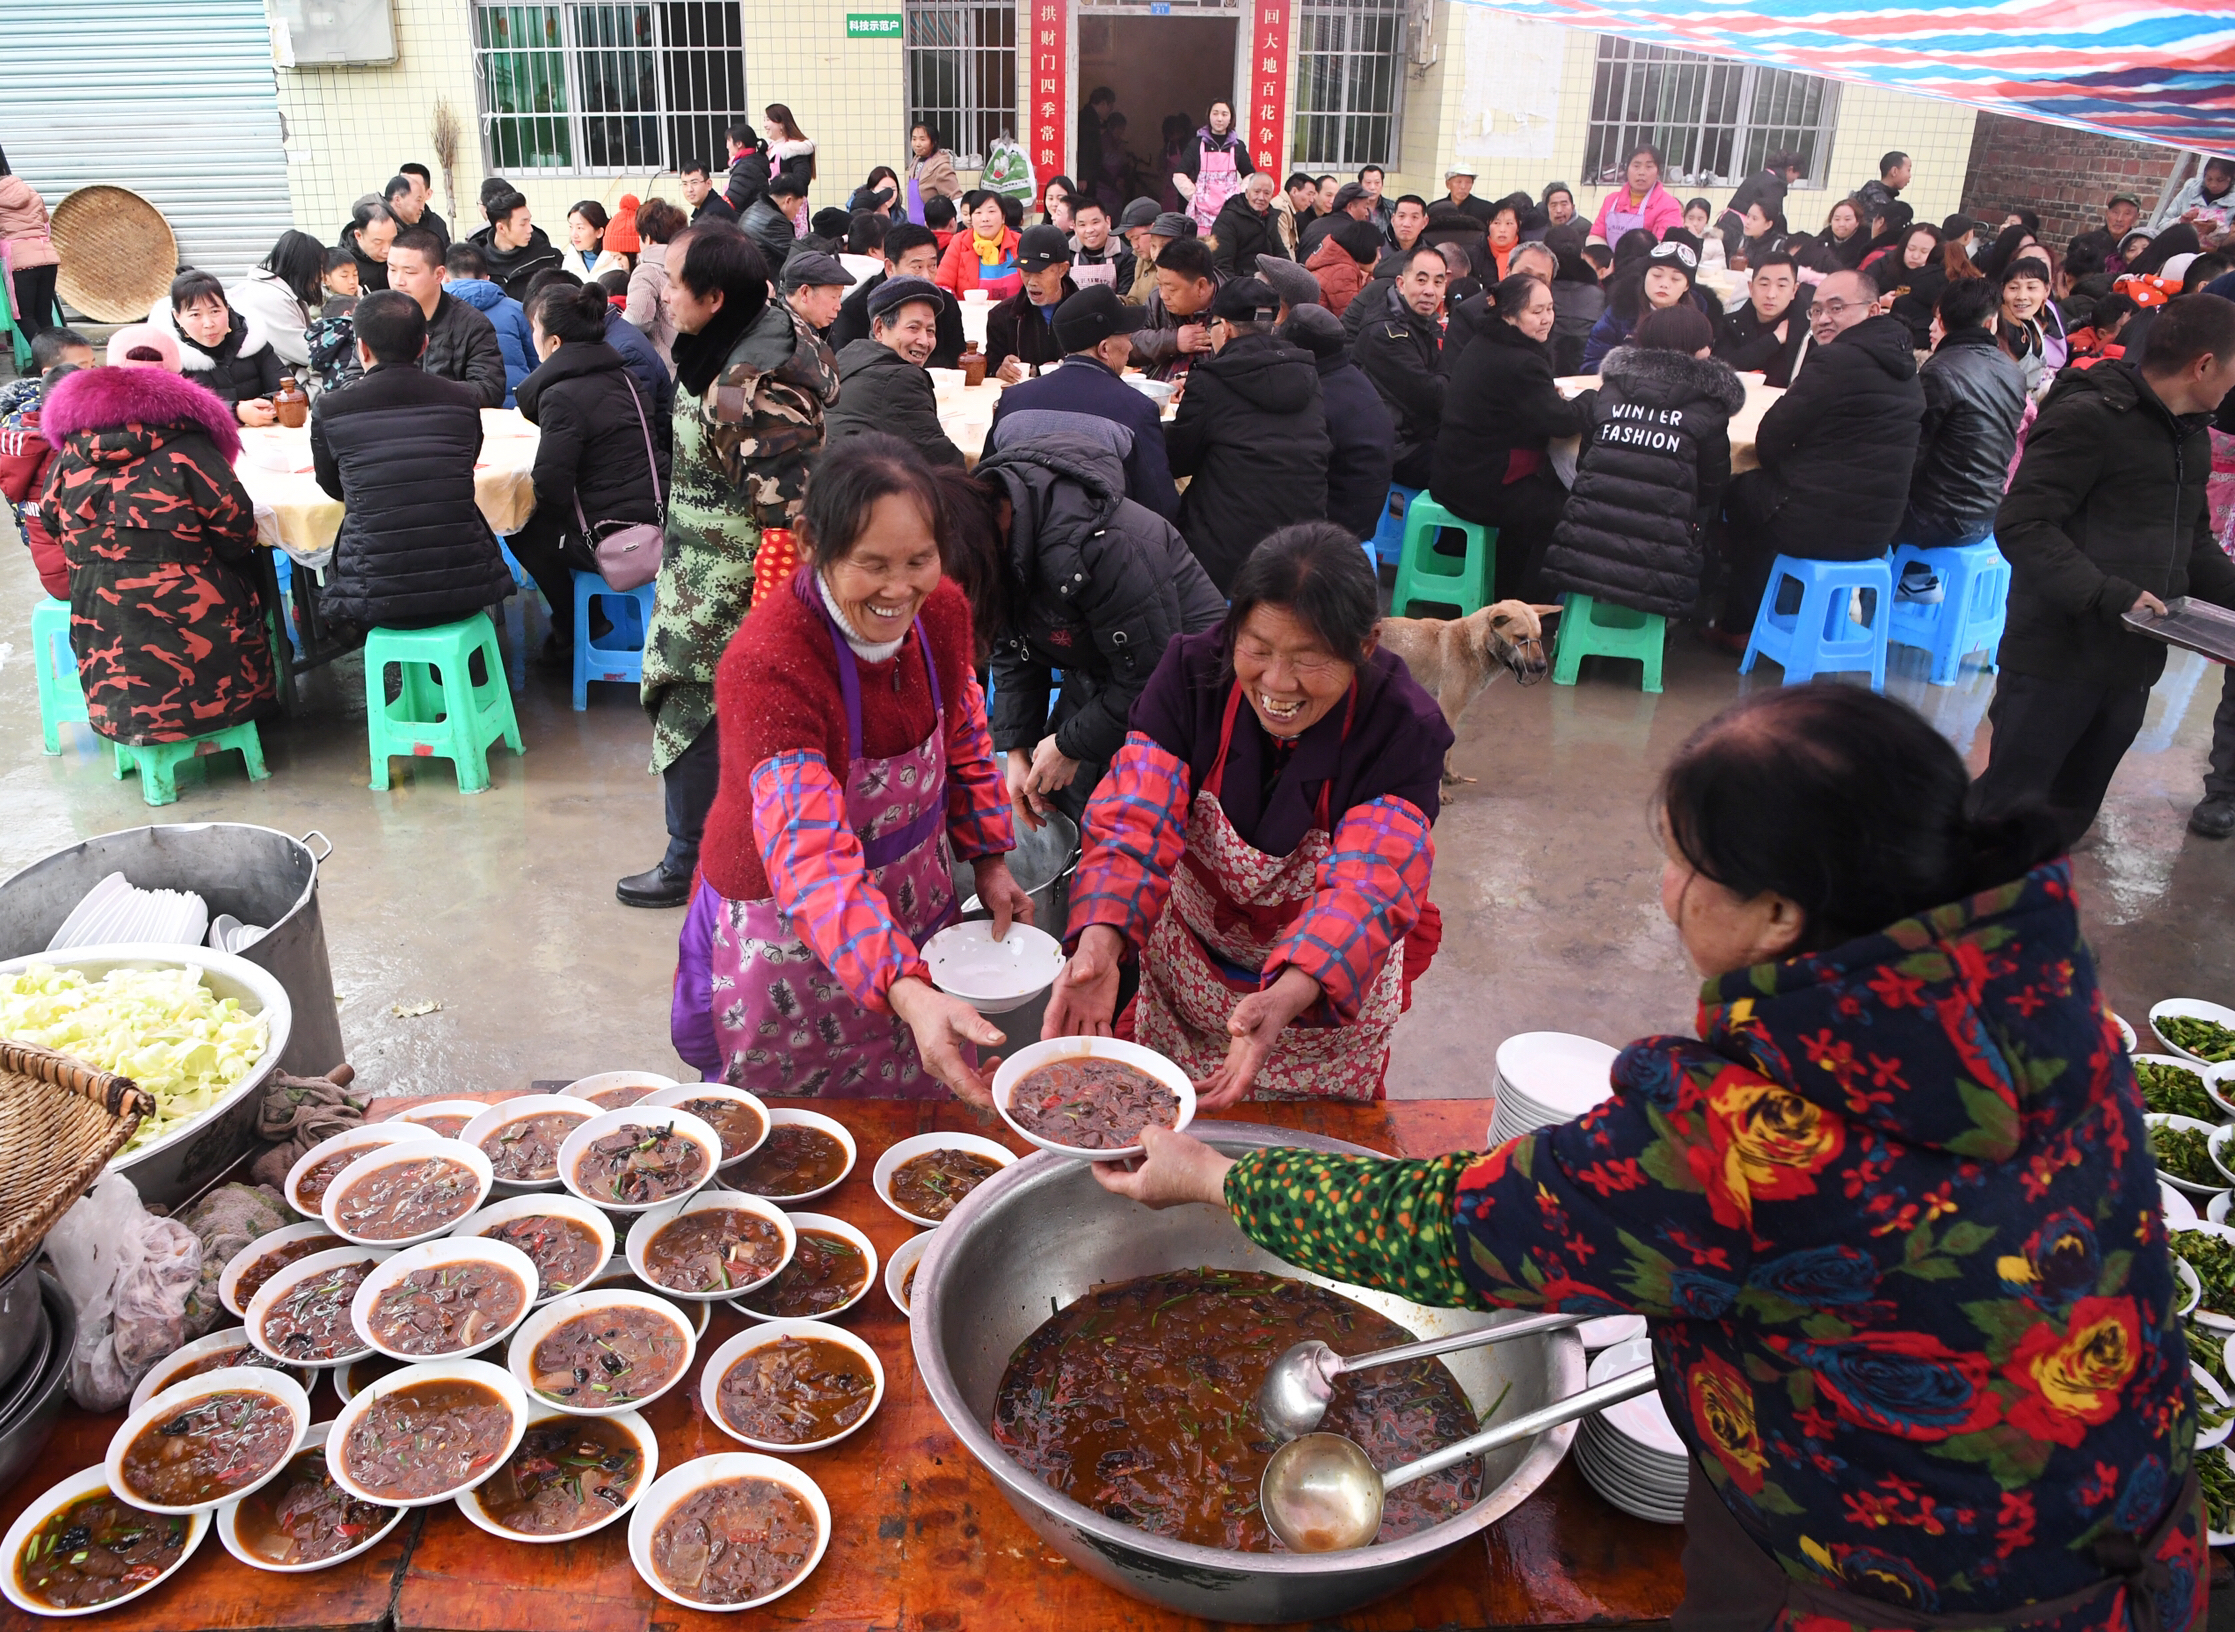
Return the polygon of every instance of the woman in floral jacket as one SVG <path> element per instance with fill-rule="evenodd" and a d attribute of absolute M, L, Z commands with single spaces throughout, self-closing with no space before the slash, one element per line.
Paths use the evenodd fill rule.
<path fill-rule="evenodd" d="M 2068 862 L 2045 862 L 2031 821 L 1985 830 L 1965 821 L 1963 762 L 1914 712 L 1858 688 L 1812 687 L 1751 698 L 1702 728 L 1665 774 L 1663 904 L 1705 976 L 1698 1040 L 1655 1036 L 1631 1045 L 1613 1066 L 1614 1096 L 1585 1117 L 1472 1154 L 1409 1162 L 1268 1150 L 1232 1163 L 1190 1138 L 1151 1131 L 1139 1169 L 1096 1168 L 1106 1186 L 1154 1204 L 1222 1200 L 1253 1239 L 1307 1269 L 1436 1305 L 1645 1315 L 1663 1401 L 1693 1456 L 1680 1629 L 2026 1627 L 2031 1632 L 2184 1632 L 2205 1622 L 2206 1551 L 2192 1461 L 2197 1418 L 2141 1102 L 2079 927 Z"/>

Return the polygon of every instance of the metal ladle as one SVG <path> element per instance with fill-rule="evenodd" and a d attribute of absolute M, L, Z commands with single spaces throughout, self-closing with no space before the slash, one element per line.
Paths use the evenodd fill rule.
<path fill-rule="evenodd" d="M 1374 1468 L 1363 1449 L 1345 1435 L 1313 1432 L 1284 1445 L 1273 1455 L 1260 1482 L 1260 1508 L 1270 1528 L 1290 1550 L 1303 1554 L 1358 1549 L 1374 1541 L 1381 1525 L 1386 1492 L 1453 1465 L 1644 1393 L 1654 1385 L 1655 1371 L 1649 1366 L 1638 1368 L 1533 1412 L 1483 1431 L 1383 1473 Z"/>
<path fill-rule="evenodd" d="M 1335 1381 L 1346 1373 L 1426 1358 L 1582 1324 L 1583 1316 L 1557 1314 L 1526 1317 L 1503 1324 L 1410 1343 L 1370 1354 L 1345 1358 L 1317 1339 L 1296 1345 L 1279 1356 L 1269 1369 L 1256 1398 L 1260 1419 L 1278 1441 L 1288 1442 L 1316 1431 L 1332 1398 Z"/>

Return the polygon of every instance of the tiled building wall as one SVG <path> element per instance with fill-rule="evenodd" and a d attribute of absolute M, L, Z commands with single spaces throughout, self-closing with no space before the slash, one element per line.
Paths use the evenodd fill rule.
<path fill-rule="evenodd" d="M 2138 194 L 2146 221 L 2181 157 L 2179 150 L 1983 113 L 1978 117 L 1970 152 L 1963 211 L 1993 224 L 2015 208 L 2030 207 L 2040 212 L 2045 239 L 2058 246 L 2078 232 L 2100 226 L 2103 207 L 2112 191 Z"/>

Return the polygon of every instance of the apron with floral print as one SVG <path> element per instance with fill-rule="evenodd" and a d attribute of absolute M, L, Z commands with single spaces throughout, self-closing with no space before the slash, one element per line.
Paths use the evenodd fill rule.
<path fill-rule="evenodd" d="M 1224 203 L 1239 190 L 1239 177 L 1232 149 L 1211 149 L 1208 145 L 1199 145 L 1199 166 L 1195 191 L 1187 212 L 1197 221 L 1202 236 L 1211 235 L 1218 214 Z"/>
<path fill-rule="evenodd" d="M 1217 760 L 1191 803 L 1183 858 L 1173 874 L 1171 896 L 1143 951 L 1134 1029 L 1136 1041 L 1169 1057 L 1198 1082 L 1222 1065 L 1230 1048 L 1228 1021 L 1241 999 L 1263 988 L 1265 961 L 1288 933 L 1316 889 L 1318 865 L 1332 850 L 1327 790 L 1323 788 L 1314 825 L 1287 857 L 1270 857 L 1240 838 L 1218 800 L 1242 694 L 1237 683 L 1226 706 Z M 1251 1099 L 1379 1099 L 1392 1030 L 1402 1008 L 1403 957 L 1394 949 L 1375 974 L 1355 1022 L 1340 1025 L 1292 1023 L 1283 1030 L 1251 1087 Z"/>
<path fill-rule="evenodd" d="M 722 901 L 718 904 L 710 941 L 711 998 L 724 1081 L 733 1086 L 786 1095 L 857 1098 L 942 1097 L 947 1089 L 923 1069 L 910 1028 L 895 1015 L 864 1010 L 799 938 L 776 900 Z M 919 618 L 914 628 L 929 676 L 935 723 L 928 738 L 907 753 L 883 759 L 864 758 L 861 692 L 856 658 L 825 608 L 848 716 L 847 819 L 862 845 L 868 881 L 882 893 L 899 928 L 919 945 L 958 916 L 947 827 L 943 702 L 935 657 Z"/>

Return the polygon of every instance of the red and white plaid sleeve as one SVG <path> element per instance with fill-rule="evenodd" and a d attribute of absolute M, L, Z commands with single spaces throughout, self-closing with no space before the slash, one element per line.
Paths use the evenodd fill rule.
<path fill-rule="evenodd" d="M 997 765 L 990 738 L 984 694 L 974 675 L 966 677 L 965 708 L 958 714 L 950 713 L 947 738 L 947 802 L 949 834 L 957 859 L 967 862 L 987 856 L 1005 855 L 1016 848 L 1014 818 L 1003 775 Z"/>
<path fill-rule="evenodd" d="M 1408 800 L 1386 795 L 1347 811 L 1332 836 L 1332 851 L 1318 866 L 1315 891 L 1287 938 L 1270 954 L 1263 973 L 1268 984 L 1287 966 L 1298 967 L 1317 980 L 1335 1017 L 1346 1024 L 1356 1018 L 1367 990 L 1386 956 L 1415 926 L 1427 897 L 1433 865 L 1433 841 L 1427 817 Z"/>
<path fill-rule="evenodd" d="M 1072 943 L 1087 926 L 1104 923 L 1118 929 L 1135 951 L 1144 945 L 1168 898 L 1171 873 L 1182 855 L 1191 792 L 1187 765 L 1144 733 L 1131 731 L 1086 810 L 1086 847 L 1071 888 L 1069 936 Z"/>

